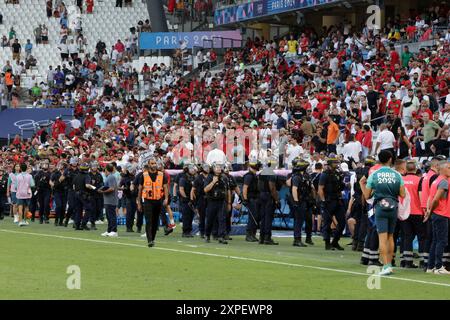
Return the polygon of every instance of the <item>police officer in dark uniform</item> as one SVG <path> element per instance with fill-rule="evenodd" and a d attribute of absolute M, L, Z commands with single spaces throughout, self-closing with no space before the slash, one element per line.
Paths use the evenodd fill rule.
<path fill-rule="evenodd" d="M 198 213 L 199 217 L 199 230 L 202 240 L 205 236 L 205 231 L 206 209 L 206 199 L 204 191 L 204 182 L 210 173 L 210 166 L 204 163 L 201 167 L 201 171 L 195 178 L 193 183 L 193 187 L 191 193 L 191 200 Z"/>
<path fill-rule="evenodd" d="M 276 162 L 276 159 L 270 159 L 267 167 L 262 170 L 258 177 L 258 187 L 260 207 L 261 216 L 260 221 L 260 236 L 259 243 L 269 245 L 278 245 L 278 243 L 272 240 L 272 226 L 275 210 L 276 209 L 281 207 L 277 190 L 277 178 L 273 169 Z"/>
<path fill-rule="evenodd" d="M 314 187 L 309 176 L 306 171 L 310 163 L 298 157 L 292 161 L 292 172 L 291 185 L 290 189 L 293 200 L 294 232 L 294 239 L 293 246 L 302 247 L 307 247 L 301 240 L 301 232 L 307 213 L 311 216 L 311 210 L 315 197 Z M 311 240 L 311 234 L 309 234 L 309 240 Z"/>
<path fill-rule="evenodd" d="M 131 165 L 127 165 L 122 168 L 121 178 L 119 186 L 123 191 L 123 195 L 126 203 L 126 232 L 134 232 L 133 228 L 135 216 L 137 208 L 136 197 L 137 199 L 137 192 L 135 189 L 131 190 L 131 185 L 134 179 L 134 170 Z"/>
<path fill-rule="evenodd" d="M 91 195 L 90 199 L 91 215 L 90 219 L 91 223 L 91 229 L 96 230 L 95 223 L 97 221 L 103 221 L 103 194 L 97 191 L 104 186 L 104 182 L 102 174 L 98 171 L 99 167 L 97 162 L 93 161 L 90 166 L 91 168 L 90 172 L 91 184 L 97 189 L 91 191 Z"/>
<path fill-rule="evenodd" d="M 41 165 L 41 170 L 37 172 L 35 179 L 37 192 L 37 199 L 39 206 L 40 224 L 44 223 L 49 224 L 50 204 L 51 190 L 50 181 L 51 173 L 49 170 L 49 165 L 47 161 L 44 161 Z"/>
<path fill-rule="evenodd" d="M 191 238 L 193 237 L 192 233 L 192 225 L 195 214 L 193 205 L 191 201 L 191 192 L 196 175 L 197 170 L 195 164 L 188 164 L 185 174 L 181 175 L 178 182 L 178 192 L 179 192 L 183 226 L 182 237 Z"/>
<path fill-rule="evenodd" d="M 327 161 L 328 169 L 321 174 L 319 182 L 319 189 L 318 193 L 320 201 L 319 204 L 323 220 L 322 236 L 325 242 L 325 250 L 345 250 L 338 243 L 345 227 L 345 216 L 346 210 L 342 198 L 342 192 L 344 189 L 343 173 L 339 171 L 340 160 L 333 154 L 331 154 Z M 333 240 L 330 244 L 332 218 L 334 215 L 337 221 L 337 225 L 333 235 Z"/>
<path fill-rule="evenodd" d="M 226 163 L 224 170 L 224 173 L 228 179 L 229 183 L 228 187 L 231 193 L 231 203 L 233 203 L 234 199 L 234 195 L 237 195 L 241 200 L 241 193 L 240 189 L 237 184 L 236 179 L 230 174 L 230 170 L 232 170 L 232 167 L 230 163 Z M 227 210 L 226 215 L 227 216 L 226 223 L 226 231 L 225 240 L 231 240 L 233 239 L 229 236 L 231 232 L 232 218 L 232 206 Z"/>
<path fill-rule="evenodd" d="M 91 203 L 92 191 L 97 190 L 91 183 L 91 178 L 89 172 L 89 163 L 82 163 L 79 168 L 79 173 L 75 175 L 73 179 L 74 199 L 74 224 L 76 230 L 91 230 L 87 225 L 91 215 Z M 84 211 L 84 217 L 83 214 L 83 209 Z"/>
<path fill-rule="evenodd" d="M 137 217 L 136 221 L 137 233 L 141 233 L 142 231 L 143 222 L 144 214 L 142 209 L 143 207 L 142 203 L 143 203 L 142 199 L 138 197 L 138 193 L 139 183 L 142 180 L 143 172 L 147 170 L 148 170 L 148 165 L 145 165 L 143 169 L 144 171 L 141 171 L 136 174 L 131 184 L 130 185 L 130 191 L 136 194 L 136 209 Z"/>
<path fill-rule="evenodd" d="M 229 189 L 229 180 L 223 172 L 223 165 L 219 164 L 213 164 L 212 169 L 212 173 L 205 179 L 204 186 L 204 190 L 207 199 L 206 220 L 205 241 L 209 244 L 214 222 L 218 219 L 218 241 L 222 244 L 228 244 L 228 242 L 224 239 L 226 234 L 226 212 L 231 206 L 231 193 Z"/>
<path fill-rule="evenodd" d="M 248 212 L 248 221 L 246 231 L 246 241 L 251 242 L 259 242 L 258 238 L 256 237 L 256 233 L 260 223 L 260 207 L 258 197 L 259 197 L 258 186 L 258 178 L 257 173 L 260 169 L 262 165 L 259 161 L 252 160 L 249 164 L 249 168 L 248 172 L 244 175 L 243 180 L 243 188 L 242 192 L 243 204 L 246 208 Z"/>
<path fill-rule="evenodd" d="M 64 224 L 65 213 L 67 204 L 67 197 L 68 187 L 67 180 L 64 174 L 66 167 L 66 163 L 60 162 L 57 167 L 57 168 L 52 174 L 50 180 L 50 184 L 53 190 L 53 195 L 55 202 L 55 215 L 56 213 L 55 222 L 55 226 L 63 226 Z"/>
<path fill-rule="evenodd" d="M 354 192 L 353 197 L 353 202 L 351 210 L 350 217 L 354 218 L 356 222 L 354 232 L 352 244 L 352 250 L 362 252 L 364 248 L 364 243 L 366 238 L 368 225 L 367 204 L 363 197 L 361 189 L 359 183 L 355 183 L 353 188 Z M 359 182 L 363 176 L 368 177 L 370 168 L 377 162 L 372 156 L 367 156 L 364 162 L 364 167 L 360 167 L 355 170 L 356 177 L 356 181 Z"/>
<path fill-rule="evenodd" d="M 5 210 L 5 205 L 7 201 L 7 197 L 6 196 L 7 192 L 8 176 L 5 171 L 3 167 L 0 167 L 0 220 L 4 220 Z"/>
<path fill-rule="evenodd" d="M 67 185 L 67 203 L 68 205 L 64 225 L 66 228 L 70 219 L 74 219 L 74 209 L 75 201 L 74 203 L 75 196 L 75 192 L 73 188 L 73 180 L 75 176 L 79 173 L 78 168 L 78 158 L 72 157 L 69 162 L 69 168 L 64 169 L 64 175 Z M 74 226 L 75 228 L 75 223 Z"/>

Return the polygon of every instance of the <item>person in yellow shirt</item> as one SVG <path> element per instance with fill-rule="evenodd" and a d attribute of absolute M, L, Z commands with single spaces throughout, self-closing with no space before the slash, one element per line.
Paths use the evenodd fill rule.
<path fill-rule="evenodd" d="M 291 34 L 290 39 L 288 42 L 288 54 L 291 58 L 292 57 L 296 56 L 298 44 L 297 40 L 295 40 L 293 34 L 292 36 Z"/>

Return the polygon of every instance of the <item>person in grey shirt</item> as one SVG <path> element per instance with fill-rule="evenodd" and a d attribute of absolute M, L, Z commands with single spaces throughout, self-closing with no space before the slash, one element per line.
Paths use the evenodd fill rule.
<path fill-rule="evenodd" d="M 102 234 L 102 236 L 114 237 L 118 237 L 117 229 L 117 225 L 116 210 L 118 202 L 118 186 L 116 177 L 113 173 L 114 169 L 113 165 L 109 164 L 106 167 L 105 175 L 106 175 L 105 187 L 98 191 L 103 194 L 104 204 L 106 214 L 108 222 L 108 227 L 107 231 Z"/>

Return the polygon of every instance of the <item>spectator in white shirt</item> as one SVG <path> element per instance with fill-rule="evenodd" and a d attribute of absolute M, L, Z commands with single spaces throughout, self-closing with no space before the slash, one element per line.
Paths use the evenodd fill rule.
<path fill-rule="evenodd" d="M 420 103 L 418 99 L 414 94 L 413 88 L 412 90 L 411 87 L 408 91 L 408 95 L 404 97 L 403 98 L 401 104 L 402 116 L 402 120 L 405 126 L 411 125 L 412 123 L 412 114 L 418 110 L 420 106 Z"/>
<path fill-rule="evenodd" d="M 375 154 L 379 153 L 377 152 L 383 150 L 387 150 L 391 151 L 393 155 L 395 155 L 394 148 L 395 137 L 394 136 L 392 132 L 388 129 L 386 124 L 381 124 L 380 127 L 380 132 L 377 139 L 376 146 L 374 150 L 374 154 Z"/>
<path fill-rule="evenodd" d="M 360 142 L 355 140 L 355 136 L 354 134 L 350 134 L 348 143 L 344 145 L 343 151 L 344 160 L 347 161 L 351 161 L 352 158 L 355 163 L 357 163 L 360 161 L 360 156 L 362 152 L 362 146 Z"/>
<path fill-rule="evenodd" d="M 289 137 L 289 144 L 288 144 L 286 153 L 287 157 L 287 164 L 289 167 L 290 169 L 293 160 L 297 157 L 303 154 L 304 152 L 303 148 L 299 145 L 296 139 L 290 136 Z"/>

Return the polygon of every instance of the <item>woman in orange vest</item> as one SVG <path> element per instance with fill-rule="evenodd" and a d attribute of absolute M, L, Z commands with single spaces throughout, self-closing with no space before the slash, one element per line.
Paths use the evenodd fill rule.
<path fill-rule="evenodd" d="M 164 172 L 158 170 L 157 162 L 155 158 L 151 158 L 148 162 L 149 169 L 143 172 L 143 174 L 138 181 L 139 190 L 137 204 L 139 211 L 142 211 L 142 205 L 141 198 L 143 202 L 143 210 L 146 221 L 146 234 L 149 247 L 153 247 L 160 216 L 163 206 L 167 206 L 169 202 L 168 199 L 169 194 L 168 189 L 168 183 L 167 178 L 164 174 Z"/>

